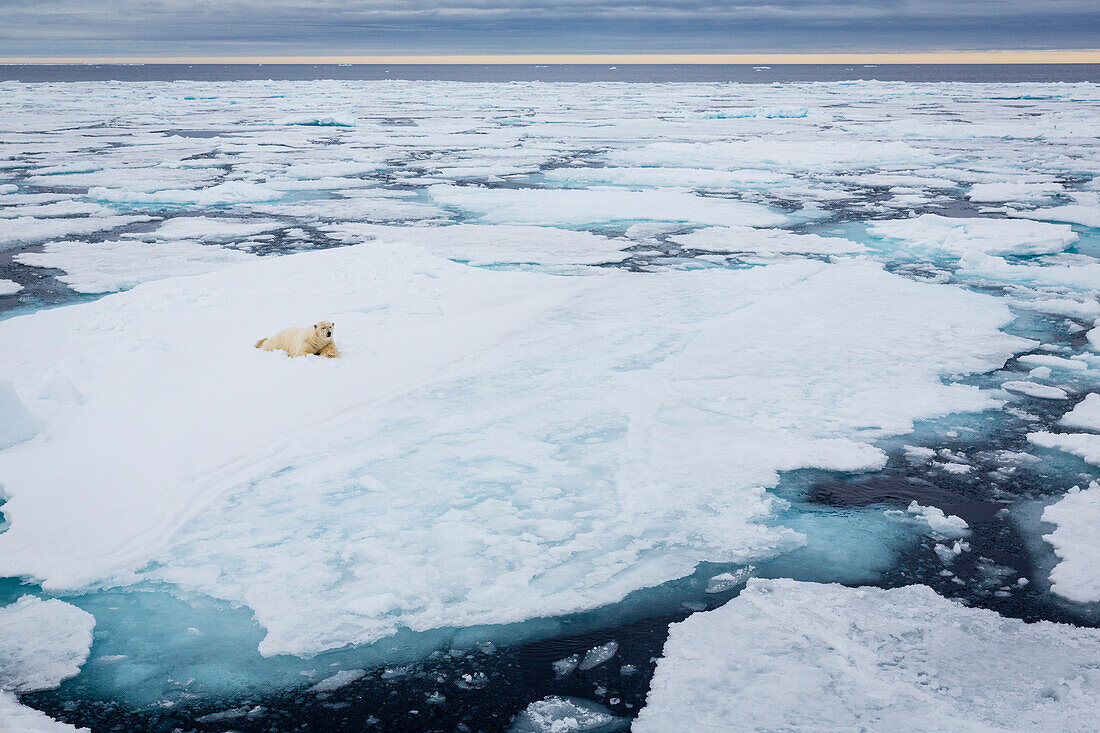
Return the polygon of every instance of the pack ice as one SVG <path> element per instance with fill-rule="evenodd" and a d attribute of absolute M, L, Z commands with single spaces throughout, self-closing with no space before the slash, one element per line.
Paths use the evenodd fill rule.
<path fill-rule="evenodd" d="M 881 467 L 886 457 L 870 441 L 910 430 L 915 419 L 998 405 L 993 397 L 943 377 L 994 368 L 1030 343 L 999 331 L 1011 313 L 994 298 L 890 275 L 875 263 L 798 261 L 761 268 L 642 274 L 597 269 L 589 278 L 481 270 L 439 258 L 411 242 L 399 250 L 367 244 L 277 258 L 255 258 L 213 273 L 156 281 L 92 302 L 0 322 L 0 340 L 37 343 L 38 348 L 0 353 L 0 368 L 44 427 L 43 435 L 0 453 L 10 527 L 0 537 L 0 574 L 30 576 L 52 591 L 152 579 L 247 605 L 267 631 L 261 652 L 301 654 L 374 641 L 399 630 L 504 623 L 598 607 L 636 590 L 689 574 L 701 559 L 741 563 L 796 547 L 801 535 L 775 523 L 777 473 L 807 466 L 856 472 Z M 292 359 L 252 349 L 256 337 L 323 318 L 334 320 L 344 359 Z"/>
<path fill-rule="evenodd" d="M 949 601 L 923 585 L 886 590 L 754 578 L 737 598 L 720 608 L 673 625 L 643 710 L 631 728 L 637 732 L 755 730 L 966 730 L 1049 730 L 1086 732 L 1095 729 L 1095 711 L 1100 704 L 1100 631 L 1043 621 L 1031 624 Z"/>

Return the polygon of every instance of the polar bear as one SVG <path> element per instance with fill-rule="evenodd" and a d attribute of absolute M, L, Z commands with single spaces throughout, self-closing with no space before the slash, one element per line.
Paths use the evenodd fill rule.
<path fill-rule="evenodd" d="M 310 355 L 320 355 L 329 358 L 339 358 L 340 353 L 332 338 L 334 323 L 329 321 L 321 321 L 310 327 L 293 327 L 285 329 L 272 337 L 260 339 L 255 343 L 255 347 L 266 351 L 283 350 L 291 357 Z"/>

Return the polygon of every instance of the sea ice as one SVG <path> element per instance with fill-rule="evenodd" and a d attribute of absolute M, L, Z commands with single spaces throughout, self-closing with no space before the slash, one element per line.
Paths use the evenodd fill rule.
<path fill-rule="evenodd" d="M 532 703 L 518 715 L 509 733 L 608 733 L 628 729 L 630 720 L 617 717 L 601 706 L 593 702 L 570 697 L 552 696 Z"/>
<path fill-rule="evenodd" d="M 1073 371 L 1081 371 L 1089 369 L 1088 363 L 1078 359 L 1069 359 L 1047 354 L 1029 354 L 1018 357 L 1017 361 L 1020 363 L 1030 367 L 1047 367 L 1051 369 L 1059 369 Z"/>
<path fill-rule="evenodd" d="M 349 223 L 325 226 L 322 230 L 333 238 L 350 243 L 358 243 L 373 239 L 382 247 L 405 247 L 410 245 L 427 250 L 437 256 L 476 266 L 516 264 L 564 265 L 618 262 L 629 256 L 622 249 L 632 243 L 602 236 L 589 232 L 531 226 L 462 224 L 434 227 L 406 227 Z"/>
<path fill-rule="evenodd" d="M 912 430 L 914 420 L 1001 404 L 975 387 L 942 382 L 945 375 L 988 371 L 1033 343 L 999 331 L 1013 316 L 997 299 L 948 286 L 909 281 L 867 261 L 797 261 L 752 269 L 667 272 L 658 276 L 600 269 L 588 278 L 486 270 L 448 262 L 423 252 L 366 244 L 276 258 L 258 258 L 209 274 L 162 280 L 76 307 L 48 310 L 0 322 L 0 341 L 35 341 L 38 349 L 0 351 L 0 368 L 45 422 L 48 439 L 0 453 L 10 527 L 0 537 L 0 573 L 38 578 L 48 590 L 151 579 L 249 606 L 266 631 L 261 652 L 305 654 L 377 640 L 398 631 L 512 622 L 599 607 L 637 590 L 691 574 L 700 560 L 743 564 L 790 549 L 803 541 L 798 533 L 769 523 L 777 504 L 765 489 L 778 483 L 778 472 L 808 467 L 855 472 L 880 468 L 887 456 L 870 441 Z M 320 318 L 334 319 L 344 359 L 292 359 L 251 348 L 258 337 Z M 39 390 L 51 365 L 79 387 L 85 402 L 52 398 Z M 280 395 L 309 395 L 289 410 Z"/>
<path fill-rule="evenodd" d="M 854 254 L 866 252 L 867 248 L 862 244 L 838 237 L 824 237 L 814 234 L 800 234 L 779 229 L 756 229 L 746 226 L 702 228 L 688 234 L 674 236 L 669 239 L 686 248 L 707 251 L 732 252 L 750 252 L 760 255 L 795 254 Z"/>
<path fill-rule="evenodd" d="M 1060 419 L 1058 424 L 1066 427 L 1092 431 L 1100 433 L 1100 394 L 1090 393 L 1069 412 Z"/>
<path fill-rule="evenodd" d="M 1027 441 L 1044 448 L 1055 449 L 1077 456 L 1093 466 L 1100 466 L 1100 435 L 1083 433 L 1062 433 L 1037 432 L 1027 434 Z"/>
<path fill-rule="evenodd" d="M 122 188 L 92 187 L 87 195 L 94 200 L 116 203 L 147 205 L 191 205 L 212 206 L 245 203 L 275 201 L 284 197 L 284 192 L 270 186 L 244 181 L 231 181 L 203 188 L 185 189 L 167 189 L 148 192 Z"/>
<path fill-rule="evenodd" d="M 76 235 L 85 235 L 96 232 L 110 230 L 138 222 L 151 221 L 151 216 L 110 215 L 104 216 L 53 218 L 42 219 L 30 217 L 19 217 L 12 219 L 4 219 L 0 228 L 0 246 L 14 244 L 31 244 L 58 238 Z"/>
<path fill-rule="evenodd" d="M 95 622 L 92 615 L 74 606 L 55 599 L 44 600 L 31 596 L 24 596 L 14 603 L 0 608 L 0 690 L 21 693 L 55 688 L 63 681 L 78 674 L 89 654 Z"/>
<path fill-rule="evenodd" d="M 21 705 L 15 695 L 4 690 L 0 690 L 0 731 L 7 733 L 88 733 L 89 729 L 85 728 L 79 728 L 54 720 L 45 714 L 31 708 Z"/>
<path fill-rule="evenodd" d="M 189 217 L 183 216 L 165 220 L 154 232 L 135 235 L 139 237 L 153 236 L 162 240 L 177 240 L 228 241 L 246 237 L 281 228 L 285 225 L 277 221 L 252 218 L 218 218 L 205 216 Z"/>
<path fill-rule="evenodd" d="M 916 217 L 873 222 L 867 228 L 873 236 L 904 242 L 908 246 L 929 250 L 940 250 L 959 255 L 975 252 L 991 254 L 1033 255 L 1060 252 L 1079 238 L 1068 225 L 985 218 L 951 218 L 933 214 L 924 214 Z"/>
<path fill-rule="evenodd" d="M 354 669 L 350 670 L 341 670 L 310 687 L 308 691 L 316 693 L 327 693 L 343 687 L 365 676 L 366 671 L 362 669 Z"/>
<path fill-rule="evenodd" d="M 95 242 L 58 242 L 46 244 L 41 252 L 29 252 L 16 255 L 13 259 L 25 265 L 63 270 L 67 274 L 57 277 L 77 293 L 102 293 L 128 289 L 146 281 L 203 273 L 231 265 L 255 259 L 255 255 L 236 250 L 185 241 L 147 243 L 133 240 Z"/>
<path fill-rule="evenodd" d="M 1100 678 L 1095 663 L 1100 654 L 1100 630 L 1046 622 L 1029 623 L 948 601 L 923 585 L 886 590 L 754 578 L 740 595 L 719 609 L 694 615 L 672 627 L 642 711 L 631 728 L 637 732 L 758 730 L 1034 730 L 1089 731 L 1095 728 L 1095 711 L 1100 704 Z"/>
<path fill-rule="evenodd" d="M 5 296 L 17 293 L 23 289 L 23 286 L 13 281 L 5 279 L 0 279 L 0 296 Z"/>
<path fill-rule="evenodd" d="M 582 671 L 587 671 L 605 663 L 614 657 L 618 650 L 619 645 L 617 641 L 613 640 L 602 645 L 589 649 L 584 655 L 579 664 L 578 668 Z"/>
<path fill-rule="evenodd" d="M 991 202 L 1030 201 L 1041 200 L 1060 193 L 1063 189 L 1062 184 L 1052 183 L 1002 182 L 1004 183 L 979 183 L 972 186 L 967 198 L 975 202 Z"/>
<path fill-rule="evenodd" d="M 561 226 L 579 226 L 637 221 L 665 221 L 715 225 L 776 226 L 786 223 L 788 217 L 759 204 L 711 196 L 702 196 L 680 189 L 661 189 L 630 191 L 619 188 L 557 189 L 524 189 L 437 185 L 428 189 L 431 198 L 438 204 L 477 213 L 482 223 L 519 223 Z"/>
<path fill-rule="evenodd" d="M 41 424 L 27 408 L 10 382 L 0 380 L 0 450 L 31 439 L 41 431 Z"/>
<path fill-rule="evenodd" d="M 1050 571 L 1051 590 L 1060 596 L 1079 603 L 1100 603 L 1100 494 L 1100 484 L 1093 482 L 1086 490 L 1075 487 L 1057 502 L 1047 507 L 1043 512 L 1042 521 L 1056 525 L 1056 529 L 1043 537 L 1052 547 L 1060 562 Z"/>
<path fill-rule="evenodd" d="M 1058 387 L 1043 385 L 1031 381 L 1013 380 L 1003 382 L 1002 386 L 1005 390 L 1041 399 L 1058 400 L 1068 399 L 1068 395 L 1064 389 Z"/>

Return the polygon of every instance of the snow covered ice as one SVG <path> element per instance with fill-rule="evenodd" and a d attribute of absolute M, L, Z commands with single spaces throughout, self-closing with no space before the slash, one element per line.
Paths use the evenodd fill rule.
<path fill-rule="evenodd" d="M 1095 604 L 1093 489 L 1065 493 L 1100 467 L 1100 232 L 1096 231 L 1099 91 L 1091 84 L 458 84 L 441 82 L 3 83 L 0 97 L 0 577 L 26 582 L 28 605 L 85 609 L 108 646 L 71 683 L 110 700 L 297 686 L 312 701 L 377 681 L 377 664 L 404 665 L 457 637 L 520 640 L 560 634 L 562 618 L 642 617 L 665 602 L 677 611 L 732 601 L 676 626 L 639 725 L 660 731 L 662 718 L 700 695 L 699 715 L 721 714 L 774 680 L 803 673 L 811 687 L 832 669 L 827 643 L 859 649 L 851 677 L 877 683 L 881 659 L 899 659 L 896 678 L 862 689 L 820 694 L 809 712 L 771 705 L 759 727 L 835 719 L 840 726 L 956 713 L 976 726 L 1080 721 L 1096 687 L 1074 655 L 1038 657 L 1050 694 L 1021 688 L 1024 672 L 989 681 L 969 659 L 995 660 L 998 668 L 1012 647 L 1096 644 L 1093 633 L 1070 625 L 1024 627 L 1009 616 L 1033 613 L 1051 595 L 1042 583 L 1026 587 L 990 546 L 987 507 L 1021 501 L 1013 476 L 1043 492 L 1046 524 L 1031 531 L 1059 560 L 1051 574 L 1054 595 Z M 519 730 L 611 730 L 638 710 L 541 691 L 509 713 Z M 542 672 L 570 684 L 641 665 L 627 636 L 610 633 L 541 660 Z M 749 654 L 797 643 L 798 657 L 738 667 L 737 654 L 691 660 L 687 629 L 776 620 L 766 634 L 740 640 Z M 292 325 L 334 320 L 343 359 L 291 359 L 251 349 L 255 339 Z M 221 620 L 236 646 L 203 640 L 203 623 L 178 624 L 182 630 L 152 656 L 129 655 L 119 639 L 187 610 Z M 898 584 L 900 577 L 945 583 L 988 610 L 965 609 L 921 587 L 888 591 L 756 580 L 751 576 Z M 467 668 L 442 693 L 492 689 L 491 675 Z M 63 642 L 56 627 L 10 617 L 39 642 Z M 0 714 L 36 716 L 0 684 Z M 835 500 L 799 492 L 800 480 L 840 486 Z M 887 499 L 843 488 L 892 480 Z M 956 657 L 954 622 L 978 632 Z M 861 629 L 840 628 L 844 608 L 860 619 Z M 800 623 L 821 631 L 815 639 L 793 638 Z M 882 710 L 883 694 L 903 701 L 896 713 Z M 65 657 L 74 675 L 89 650 Z M 203 666 L 189 661 L 196 648 L 213 657 Z"/>
<path fill-rule="evenodd" d="M 673 626 L 644 708 L 631 729 L 639 732 L 813 729 L 846 730 L 1051 730 L 1084 732 L 1095 728 L 1095 711 L 1100 702 L 1100 676 L 1096 670 L 1100 631 L 1047 622 L 1031 624 L 949 601 L 922 585 L 888 590 L 875 588 L 853 589 L 837 585 L 754 579 L 736 599 L 716 610 L 695 615 Z"/>

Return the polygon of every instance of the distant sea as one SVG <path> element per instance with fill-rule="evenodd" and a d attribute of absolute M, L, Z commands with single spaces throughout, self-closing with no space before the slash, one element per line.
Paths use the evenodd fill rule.
<path fill-rule="evenodd" d="M 255 64 L 0 64 L 0 81 L 39 82 L 110 81 L 162 81 L 313 80 L 319 79 L 370 80 L 392 79 L 485 82 L 529 81 L 562 82 L 739 82 L 758 83 L 867 80 L 921 82 L 1100 82 L 1100 64 L 1007 64 L 808 65 L 674 65 L 622 64 L 479 65 L 471 64 L 423 65 Z"/>

